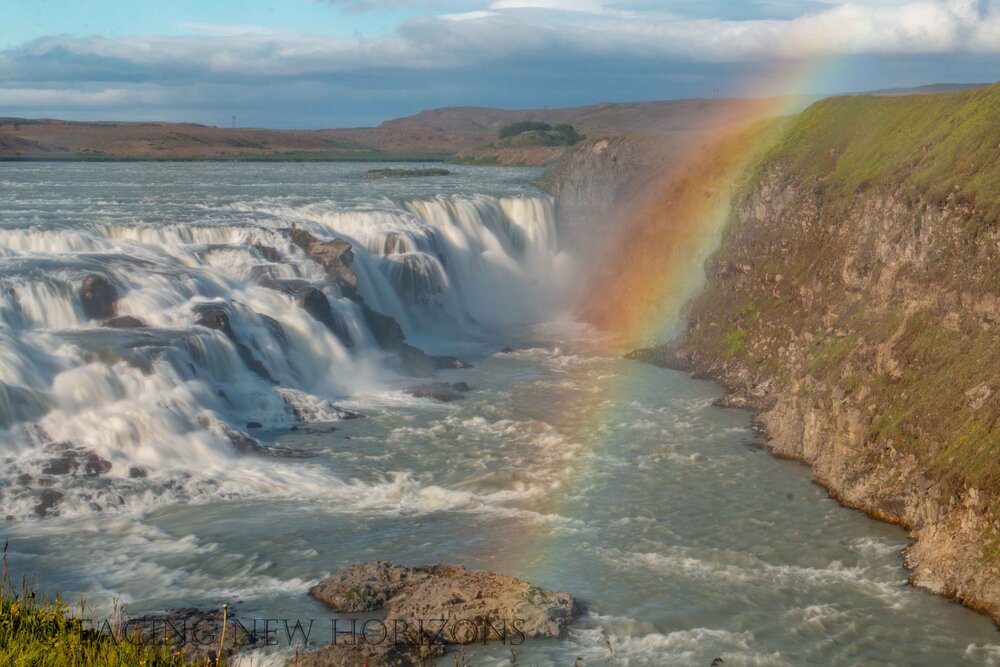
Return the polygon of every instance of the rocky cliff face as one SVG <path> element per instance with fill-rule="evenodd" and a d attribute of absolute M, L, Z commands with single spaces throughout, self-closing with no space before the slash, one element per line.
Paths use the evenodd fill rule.
<path fill-rule="evenodd" d="M 628 206 L 645 194 L 653 180 L 660 180 L 672 156 L 679 152 L 680 139 L 661 136 L 638 136 L 632 135 L 586 141 L 565 152 L 546 172 L 544 185 L 557 201 L 557 214 L 562 238 L 578 250 L 593 249 L 602 240 L 617 227 L 616 223 L 626 215 Z"/>
<path fill-rule="evenodd" d="M 870 189 L 846 201 L 828 195 L 819 181 L 807 181 L 772 164 L 738 202 L 720 251 L 708 262 L 708 289 L 691 304 L 688 330 L 679 343 L 633 356 L 688 369 L 721 382 L 731 390 L 730 404 L 760 410 L 758 420 L 776 454 L 810 463 L 815 479 L 844 504 L 907 527 L 915 541 L 905 554 L 914 582 L 1000 618 L 1000 369 L 1000 225 L 971 206 L 958 192 L 932 203 L 900 185 Z"/>

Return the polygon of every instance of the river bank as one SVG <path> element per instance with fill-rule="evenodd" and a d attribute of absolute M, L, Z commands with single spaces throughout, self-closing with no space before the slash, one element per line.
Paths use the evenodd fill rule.
<path fill-rule="evenodd" d="M 978 111 L 995 102 L 996 88 L 915 100 L 834 99 L 820 103 L 795 120 L 735 194 L 732 213 L 718 252 L 707 262 L 707 286 L 689 306 L 687 327 L 672 344 L 635 353 L 631 357 L 686 370 L 721 383 L 731 392 L 726 404 L 754 409 L 773 453 L 809 463 L 815 480 L 842 504 L 905 527 L 914 541 L 905 554 L 912 582 L 1000 620 L 1000 539 L 998 531 L 998 418 L 1000 294 L 996 292 L 999 263 L 993 162 L 975 156 L 980 137 L 996 130 Z M 894 157 L 886 161 L 884 143 L 893 143 Z"/>

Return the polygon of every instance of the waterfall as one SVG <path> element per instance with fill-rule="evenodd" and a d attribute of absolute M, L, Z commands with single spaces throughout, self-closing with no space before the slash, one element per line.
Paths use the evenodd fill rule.
<path fill-rule="evenodd" d="M 543 196 L 492 197 L 451 195 L 348 206 L 326 201 L 298 205 L 236 202 L 176 222 L 163 215 L 126 219 L 95 215 L 79 221 L 18 222 L 0 227 L 0 456 L 4 457 L 2 514 L 18 516 L 83 513 L 111 508 L 142 508 L 149 502 L 246 493 L 269 486 L 268 476 L 295 475 L 297 486 L 329 487 L 329 480 L 308 480 L 308 465 L 291 470 L 275 464 L 264 474 L 257 458 L 282 454 L 251 438 L 254 428 L 285 428 L 302 421 L 333 421 L 345 415 L 336 402 L 378 387 L 398 370 L 373 323 L 371 310 L 394 319 L 408 339 L 444 341 L 538 320 L 555 308 L 569 260 L 558 248 L 551 200 Z M 318 256 L 292 237 L 304 231 L 319 244 L 340 240 L 350 244 L 349 272 L 356 276 L 357 288 L 333 276 Z"/>

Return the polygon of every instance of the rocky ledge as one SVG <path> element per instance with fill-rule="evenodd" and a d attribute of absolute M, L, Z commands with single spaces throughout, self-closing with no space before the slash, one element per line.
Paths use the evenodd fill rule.
<path fill-rule="evenodd" d="M 407 666 L 422 664 L 427 658 L 442 655 L 446 646 L 489 641 L 504 641 L 517 644 L 528 638 L 559 638 L 565 636 L 570 625 L 582 612 L 582 606 L 569 594 L 540 588 L 523 580 L 492 572 L 471 571 L 462 566 L 448 565 L 405 567 L 382 561 L 352 565 L 328 577 L 310 590 L 310 594 L 336 612 L 356 614 L 384 612 L 385 618 L 368 626 L 370 641 L 325 646 L 317 651 L 289 660 L 288 665 L 331 666 L 362 664 L 367 660 L 370 664 Z"/>
<path fill-rule="evenodd" d="M 775 454 L 810 464 L 814 479 L 843 504 L 906 528 L 914 542 L 904 553 L 912 582 L 1000 619 L 1000 481 L 996 463 L 1000 409 L 1000 296 L 995 275 L 1000 263 L 1000 228 L 955 194 L 934 202 L 892 186 L 872 187 L 848 203 L 829 197 L 822 187 L 774 167 L 738 202 L 718 253 L 707 264 L 707 288 L 690 306 L 688 329 L 674 345 L 633 352 L 631 358 L 677 368 L 720 382 L 731 391 L 725 404 L 757 411 L 755 420 Z"/>

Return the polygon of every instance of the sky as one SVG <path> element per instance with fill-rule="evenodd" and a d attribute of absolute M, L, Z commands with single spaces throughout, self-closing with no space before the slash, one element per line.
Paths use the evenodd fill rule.
<path fill-rule="evenodd" d="M 240 126 L 306 128 L 367 126 L 432 107 L 463 105 L 527 108 L 573 106 L 590 103 L 721 96 L 818 95 L 940 83 L 1000 81 L 1000 0 L 265 0 L 3 0 L 0 24 L 0 116 L 182 121 L 228 126 L 234 113 Z M 805 73 L 793 79 L 781 74 L 792 70 Z"/>

